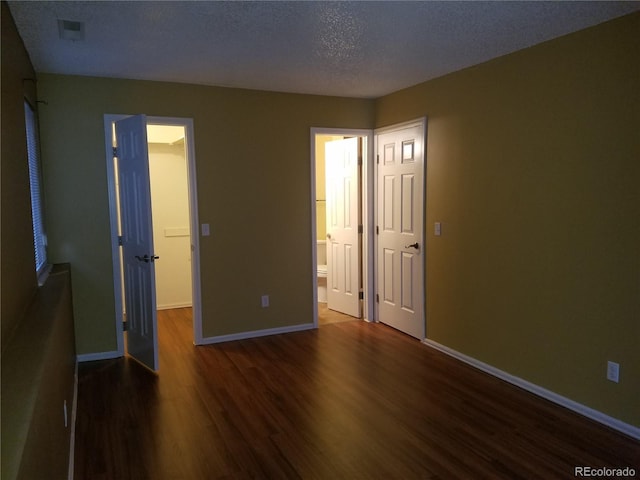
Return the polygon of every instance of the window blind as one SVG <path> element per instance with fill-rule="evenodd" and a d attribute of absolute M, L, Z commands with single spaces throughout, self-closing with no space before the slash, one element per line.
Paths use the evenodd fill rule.
<path fill-rule="evenodd" d="M 46 237 L 44 229 L 44 225 L 40 176 L 40 166 L 38 142 L 38 138 L 37 121 L 35 113 L 29 104 L 25 100 L 25 114 L 27 145 L 30 185 L 35 255 L 35 268 L 39 276 L 46 267 L 47 262 L 46 249 Z"/>

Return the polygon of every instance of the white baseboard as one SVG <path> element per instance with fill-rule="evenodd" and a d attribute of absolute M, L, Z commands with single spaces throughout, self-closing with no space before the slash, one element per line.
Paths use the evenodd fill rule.
<path fill-rule="evenodd" d="M 560 395 L 516 376 L 510 374 L 478 360 L 450 348 L 428 339 L 424 339 L 423 343 L 428 346 L 470 365 L 480 370 L 557 404 L 636 439 L 640 440 L 640 428 L 622 421 Z"/>
<path fill-rule="evenodd" d="M 292 326 L 282 327 L 238 333 L 211 337 L 206 337 L 202 338 L 198 345 L 202 345 L 213 344 L 231 341 L 247 339 L 271 335 L 307 330 L 316 328 L 312 322 L 308 324 L 304 324 Z"/>
<path fill-rule="evenodd" d="M 102 352 L 86 354 L 77 355 L 76 358 L 79 363 L 91 361 L 105 360 L 119 358 L 123 357 L 123 354 L 117 351 L 109 351 L 105 352 Z"/>
<path fill-rule="evenodd" d="M 192 307 L 192 303 L 190 302 L 186 302 L 188 303 L 181 303 L 169 304 L 157 305 L 156 309 L 159 310 L 175 309 L 180 308 Z"/>
<path fill-rule="evenodd" d="M 68 480 L 74 480 L 75 438 L 76 421 L 77 411 L 78 383 L 78 363 L 76 360 L 75 366 L 74 379 L 74 383 L 71 418 L 70 431 L 70 445 L 68 471 Z"/>

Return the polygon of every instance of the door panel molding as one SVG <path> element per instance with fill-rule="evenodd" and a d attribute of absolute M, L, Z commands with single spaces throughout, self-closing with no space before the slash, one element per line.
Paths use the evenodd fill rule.
<path fill-rule="evenodd" d="M 136 115 L 114 122 L 117 151 L 113 153 L 117 159 L 119 182 L 121 230 L 122 261 L 124 268 L 125 298 L 127 325 L 127 348 L 129 355 L 147 367 L 155 371 L 159 369 L 156 306 L 154 247 L 147 134 L 147 120 L 145 115 Z"/>
<path fill-rule="evenodd" d="M 376 290 L 379 300 L 375 307 L 375 319 L 422 340 L 426 335 L 425 275 L 426 267 L 425 228 L 426 190 L 426 127 L 427 117 L 374 130 L 375 157 L 379 159 L 375 169 L 375 216 L 379 232 L 375 239 L 375 253 L 374 266 L 378 279 Z"/>
<path fill-rule="evenodd" d="M 328 268 L 327 307 L 360 319 L 361 313 L 359 293 L 360 285 L 360 233 L 358 229 L 360 212 L 359 173 L 358 157 L 360 140 L 356 137 L 330 141 L 325 143 L 325 168 L 326 210 L 331 213 L 326 222 L 328 250 Z"/>

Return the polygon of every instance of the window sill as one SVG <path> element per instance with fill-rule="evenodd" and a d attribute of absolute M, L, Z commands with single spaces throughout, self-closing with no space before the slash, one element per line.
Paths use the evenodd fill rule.
<path fill-rule="evenodd" d="M 40 271 L 37 276 L 38 286 L 41 287 L 44 285 L 52 269 L 52 265 L 50 264 L 46 264 Z"/>

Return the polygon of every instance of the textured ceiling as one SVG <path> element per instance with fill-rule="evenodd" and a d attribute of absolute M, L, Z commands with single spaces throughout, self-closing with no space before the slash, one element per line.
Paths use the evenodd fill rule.
<path fill-rule="evenodd" d="M 291 92 L 360 97 L 377 97 L 640 9 L 639 2 L 597 2 L 553 1 L 514 2 L 454 1 L 305 2 L 131 1 L 9 1 L 9 6 L 36 70 L 41 72 L 154 80 Z M 85 38 L 80 41 L 62 40 L 58 32 L 58 19 L 84 22 Z"/>

